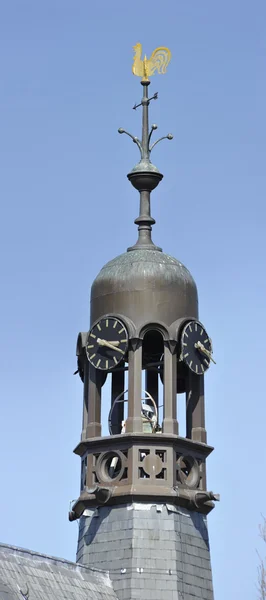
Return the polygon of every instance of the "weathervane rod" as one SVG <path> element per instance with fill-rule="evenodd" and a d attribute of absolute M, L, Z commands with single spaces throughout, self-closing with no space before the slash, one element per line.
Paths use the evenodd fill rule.
<path fill-rule="evenodd" d="M 138 147 L 140 152 L 141 158 L 139 162 L 128 175 L 128 178 L 132 184 L 140 193 L 140 208 L 139 217 L 134 221 L 138 226 L 138 230 L 139 234 L 137 243 L 127 250 L 133 250 L 141 248 L 147 248 L 157 250 L 162 250 L 152 242 L 151 235 L 152 226 L 155 222 L 150 213 L 150 192 L 157 187 L 163 176 L 156 167 L 152 163 L 150 159 L 151 152 L 155 145 L 164 139 L 173 139 L 172 133 L 160 138 L 150 145 L 151 138 L 154 130 L 158 128 L 154 123 L 149 131 L 149 105 L 151 100 L 155 100 L 159 97 L 157 91 L 150 99 L 148 96 L 148 87 L 150 83 L 149 77 L 153 75 L 156 70 L 160 74 L 165 73 L 171 57 L 171 53 L 169 49 L 165 47 L 159 47 L 155 49 L 149 59 L 145 56 L 143 60 L 141 59 L 142 49 L 141 43 L 133 47 L 135 51 L 132 70 L 134 75 L 141 77 L 141 84 L 143 87 L 143 95 L 140 103 L 132 107 L 136 109 L 142 105 L 142 135 L 141 140 L 135 136 L 121 128 L 117 129 L 119 133 L 126 133 Z"/>
<path fill-rule="evenodd" d="M 143 88 L 142 109 L 142 143 L 143 155 L 143 159 L 149 160 L 149 111 L 148 106 L 149 108 L 148 89 L 149 81 L 142 81 Z"/>

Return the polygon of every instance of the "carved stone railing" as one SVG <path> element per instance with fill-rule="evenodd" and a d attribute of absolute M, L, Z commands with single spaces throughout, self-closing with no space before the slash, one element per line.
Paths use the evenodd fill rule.
<path fill-rule="evenodd" d="M 82 481 L 81 492 L 100 488 L 104 488 L 110 491 L 108 503 L 126 502 L 131 498 L 145 498 L 149 501 L 170 501 L 185 506 L 195 503 L 195 493 L 206 493 L 206 475 L 205 462 L 207 457 L 213 449 L 206 444 L 195 442 L 179 436 L 158 433 L 156 434 L 126 434 L 83 440 L 77 447 L 74 452 L 82 457 Z M 203 512 L 209 512 L 213 505 L 206 497 L 206 503 L 197 508 Z M 98 503 L 90 492 L 87 505 L 94 505 Z"/>

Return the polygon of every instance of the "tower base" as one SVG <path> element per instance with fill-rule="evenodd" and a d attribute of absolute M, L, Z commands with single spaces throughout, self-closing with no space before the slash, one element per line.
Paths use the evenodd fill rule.
<path fill-rule="evenodd" d="M 169 504 L 132 503 L 116 506 L 105 506 L 86 511 L 80 520 L 77 562 L 92 567 L 109 571 L 118 600 L 213 600 L 213 591 L 207 523 L 207 517 L 200 513 Z"/>

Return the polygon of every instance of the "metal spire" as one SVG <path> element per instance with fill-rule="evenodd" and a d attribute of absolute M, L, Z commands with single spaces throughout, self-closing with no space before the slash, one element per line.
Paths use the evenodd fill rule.
<path fill-rule="evenodd" d="M 151 100 L 155 100 L 159 97 L 157 91 L 150 99 L 148 96 L 148 87 L 150 83 L 147 76 L 153 74 L 152 68 L 155 70 L 159 66 L 153 67 L 151 58 L 149 62 L 145 57 L 143 61 L 140 61 L 140 66 L 136 72 L 136 57 L 134 58 L 133 73 L 142 76 L 143 96 L 141 102 L 132 108 L 135 110 L 142 105 L 142 139 L 140 140 L 128 132 L 121 128 L 117 129 L 119 133 L 128 135 L 139 148 L 141 159 L 134 167 L 127 177 L 135 188 L 140 192 L 140 206 L 139 217 L 134 221 L 138 226 L 138 239 L 135 245 L 129 248 L 128 251 L 143 248 L 162 251 L 160 247 L 155 246 L 151 238 L 151 234 L 152 226 L 155 222 L 150 213 L 150 192 L 155 189 L 163 177 L 155 165 L 153 165 L 150 159 L 151 153 L 154 147 L 163 139 L 173 139 L 173 135 L 170 133 L 160 138 L 151 144 L 152 133 L 157 129 L 157 125 L 153 124 L 149 130 L 149 105 Z M 157 49 L 153 54 L 156 58 Z"/>
<path fill-rule="evenodd" d="M 158 169 L 150 162 L 150 156 L 153 149 L 161 140 L 166 139 L 172 140 L 174 136 L 170 133 L 160 138 L 150 145 L 151 138 L 153 133 L 158 127 L 156 124 L 153 124 L 149 132 L 149 110 L 148 108 L 151 100 L 158 100 L 158 91 L 152 97 L 148 98 L 148 86 L 150 85 L 150 81 L 141 80 L 141 83 L 143 87 L 143 96 L 140 104 L 134 105 L 133 109 L 135 110 L 142 105 L 142 138 L 141 142 L 136 136 L 134 136 L 120 127 L 117 131 L 121 134 L 125 133 L 127 135 L 136 143 L 140 151 L 141 159 L 137 165 L 132 169 L 131 173 L 147 171 L 159 173 Z"/>

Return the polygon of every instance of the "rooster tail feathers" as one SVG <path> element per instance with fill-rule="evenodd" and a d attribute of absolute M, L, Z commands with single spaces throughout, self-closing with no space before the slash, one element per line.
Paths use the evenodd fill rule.
<path fill-rule="evenodd" d="M 159 47 L 155 50 L 154 50 L 149 60 L 148 62 L 147 60 L 148 66 L 148 76 L 149 76 L 153 75 L 156 70 L 157 70 L 159 74 L 164 74 L 170 61 L 171 57 L 171 53 L 169 49 L 165 47 Z"/>

